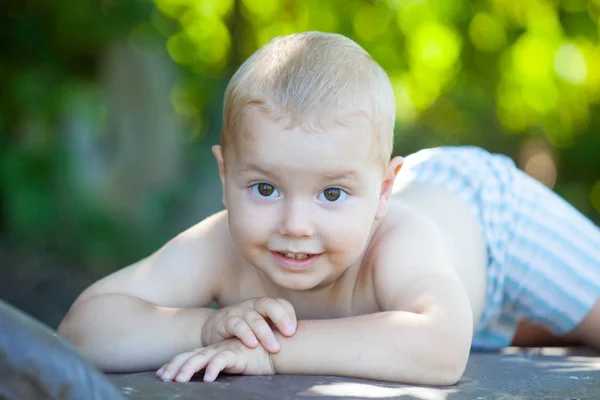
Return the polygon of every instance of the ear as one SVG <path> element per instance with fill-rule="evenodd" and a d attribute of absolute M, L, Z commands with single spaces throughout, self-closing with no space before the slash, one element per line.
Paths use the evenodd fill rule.
<path fill-rule="evenodd" d="M 222 201 L 225 208 L 227 208 L 225 191 L 224 172 L 224 162 L 222 149 L 220 145 L 215 145 L 211 148 L 214 156 L 217 162 L 219 170 L 219 174 L 222 186 L 223 194 Z"/>
<path fill-rule="evenodd" d="M 388 204 L 391 197 L 395 179 L 401 168 L 404 162 L 404 158 L 399 156 L 392 159 L 389 164 L 381 186 L 379 201 L 377 209 L 375 216 L 375 219 L 379 219 L 383 218 L 386 214 L 388 209 Z"/>

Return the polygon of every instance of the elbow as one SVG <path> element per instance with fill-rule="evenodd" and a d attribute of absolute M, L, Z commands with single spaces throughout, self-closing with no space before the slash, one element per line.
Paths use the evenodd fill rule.
<path fill-rule="evenodd" d="M 73 323 L 71 315 L 67 314 L 64 318 L 59 325 L 57 329 L 57 334 L 61 337 L 77 347 L 78 338 L 77 331 Z"/>
<path fill-rule="evenodd" d="M 61 339 L 65 341 L 70 345 L 82 356 L 87 359 L 94 364 L 96 364 L 95 360 L 88 353 L 88 347 L 85 338 L 86 336 L 78 326 L 72 321 L 65 319 L 61 323 L 57 329 L 57 334 Z"/>
<path fill-rule="evenodd" d="M 415 360 L 422 374 L 418 384 L 437 386 L 452 386 L 458 383 L 462 377 L 466 369 L 469 358 L 472 339 L 472 324 L 457 321 L 453 324 L 438 321 L 431 321 L 426 330 L 426 334 L 422 335 L 419 345 L 420 350 L 415 353 Z"/>
<path fill-rule="evenodd" d="M 452 386 L 457 384 L 462 377 L 466 368 L 468 359 L 468 351 L 465 356 L 459 357 L 448 357 L 448 359 L 442 361 L 441 365 L 437 367 L 435 372 L 432 377 L 431 385 L 440 386 Z"/>
<path fill-rule="evenodd" d="M 85 348 L 91 332 L 90 332 L 96 324 L 91 319 L 89 316 L 94 314 L 85 308 L 88 306 L 87 301 L 74 304 L 57 327 L 57 333 L 60 337 L 68 342 L 80 352 L 85 352 Z"/>
<path fill-rule="evenodd" d="M 394 375 L 384 377 L 385 380 L 406 384 L 416 385 L 439 386 L 452 386 L 457 384 L 461 379 L 466 369 L 469 354 L 468 350 L 459 351 L 447 347 L 435 345 L 424 351 L 419 351 L 408 365 L 405 364 L 402 369 L 388 369 Z"/>
<path fill-rule="evenodd" d="M 81 331 L 84 320 L 85 312 L 82 312 L 82 307 L 87 306 L 87 300 L 82 301 L 78 300 L 71 307 L 60 323 L 57 328 L 57 333 L 63 338 L 74 344 L 80 342 L 82 338 Z"/>
<path fill-rule="evenodd" d="M 437 340 L 433 341 L 438 345 L 433 346 L 433 354 L 431 354 L 433 361 L 437 358 L 435 380 L 435 385 L 446 386 L 452 386 L 458 383 L 462 377 L 466 369 L 470 354 L 474 328 L 472 314 L 470 306 L 465 307 L 457 307 L 451 318 L 438 319 L 431 328 L 434 336 Z"/>
<path fill-rule="evenodd" d="M 438 329 L 434 333 L 433 329 L 422 335 L 418 342 L 411 344 L 408 349 L 405 343 L 398 343 L 397 352 L 398 356 L 389 358 L 393 360 L 404 359 L 406 363 L 393 363 L 387 371 L 392 375 L 386 375 L 383 379 L 405 384 L 439 386 L 452 386 L 458 383 L 465 372 L 470 353 L 471 335 L 461 334 L 455 330 L 454 332 L 442 331 Z"/>
<path fill-rule="evenodd" d="M 469 359 L 472 336 L 472 332 L 465 332 L 455 331 L 453 332 L 445 332 L 442 336 L 443 340 L 440 340 L 438 346 L 433 346 L 434 352 L 430 354 L 432 363 L 431 367 L 433 372 L 432 376 L 433 380 L 430 384 L 438 386 L 451 386 L 457 384 L 464 374 Z"/>
<path fill-rule="evenodd" d="M 428 353 L 426 364 L 423 369 L 422 379 L 417 379 L 418 381 L 413 383 L 434 386 L 452 386 L 458 383 L 461 379 L 466 369 L 469 356 L 469 351 L 456 351 L 456 349 L 451 349 L 445 348 L 441 349 L 438 347 L 436 352 Z"/>

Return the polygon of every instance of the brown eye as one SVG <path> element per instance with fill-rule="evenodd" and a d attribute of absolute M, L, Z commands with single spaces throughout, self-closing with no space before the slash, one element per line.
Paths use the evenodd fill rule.
<path fill-rule="evenodd" d="M 261 196 L 268 197 L 272 195 L 275 189 L 272 185 L 264 183 L 259 183 L 257 186 L 258 191 Z"/>
<path fill-rule="evenodd" d="M 341 190 L 338 188 L 329 188 L 324 191 L 324 196 L 326 200 L 331 202 L 336 201 L 340 198 L 341 194 Z"/>

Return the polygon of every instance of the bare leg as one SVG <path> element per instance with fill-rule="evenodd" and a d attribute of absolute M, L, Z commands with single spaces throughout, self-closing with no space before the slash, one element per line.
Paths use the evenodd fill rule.
<path fill-rule="evenodd" d="M 569 335 L 598 350 L 600 350 L 600 297 L 584 319 L 581 324 L 574 329 Z"/>
<path fill-rule="evenodd" d="M 536 347 L 573 346 L 586 345 L 594 348 L 600 351 L 600 298 L 584 319 L 581 324 L 568 334 L 564 336 L 559 336 L 555 335 L 548 329 L 542 325 L 530 323 L 526 321 L 521 321 L 512 342 L 512 346 L 527 347 Z"/>
<path fill-rule="evenodd" d="M 525 347 L 545 347 L 568 346 L 577 346 L 582 345 L 580 341 L 570 335 L 561 337 L 553 334 L 552 332 L 542 325 L 530 323 L 524 320 L 519 323 L 517 331 L 512 341 L 512 346 Z"/>

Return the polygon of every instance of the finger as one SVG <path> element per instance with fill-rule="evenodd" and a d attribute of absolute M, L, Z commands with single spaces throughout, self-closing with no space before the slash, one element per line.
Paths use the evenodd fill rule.
<path fill-rule="evenodd" d="M 283 334 L 287 336 L 292 336 L 296 332 L 297 326 L 297 317 L 293 306 L 288 300 L 281 298 L 277 298 L 276 301 L 281 304 L 281 305 L 285 310 L 290 320 L 290 329 L 285 331 L 280 329 Z"/>
<path fill-rule="evenodd" d="M 188 358 L 185 363 L 182 364 L 174 380 L 178 382 L 188 382 L 195 373 L 204 369 L 218 350 L 208 351 L 210 352 L 203 351 L 199 352 Z"/>
<path fill-rule="evenodd" d="M 256 348 L 259 343 L 254 333 L 248 324 L 245 320 L 238 316 L 230 316 L 225 322 L 225 329 L 229 334 L 238 338 L 247 346 L 251 348 Z"/>
<path fill-rule="evenodd" d="M 264 317 L 254 310 L 248 310 L 244 315 L 244 319 L 248 324 L 250 328 L 254 333 L 259 341 L 266 350 L 270 352 L 278 352 L 280 348 L 279 344 L 271 328 L 265 320 Z"/>
<path fill-rule="evenodd" d="M 239 365 L 239 361 L 238 357 L 236 353 L 232 351 L 222 351 L 214 356 L 208 363 L 205 368 L 205 372 L 203 380 L 206 382 L 213 382 L 221 371 L 226 370 L 230 373 L 238 374 L 243 372 L 243 368 Z"/>
<path fill-rule="evenodd" d="M 165 369 L 168 364 L 165 364 L 159 368 L 155 373 L 156 377 L 161 378 L 162 375 Z"/>
<path fill-rule="evenodd" d="M 188 352 L 180 354 L 176 356 L 167 364 L 163 367 L 164 369 L 159 379 L 166 380 L 172 380 L 176 376 L 180 369 L 183 364 L 191 357 L 196 353 L 193 350 L 192 352 Z"/>
<path fill-rule="evenodd" d="M 265 317 L 268 317 L 277 328 L 281 332 L 287 335 L 292 335 L 294 331 L 292 319 L 289 314 L 288 310 L 277 300 L 270 298 L 260 298 L 255 303 L 255 310 Z"/>

